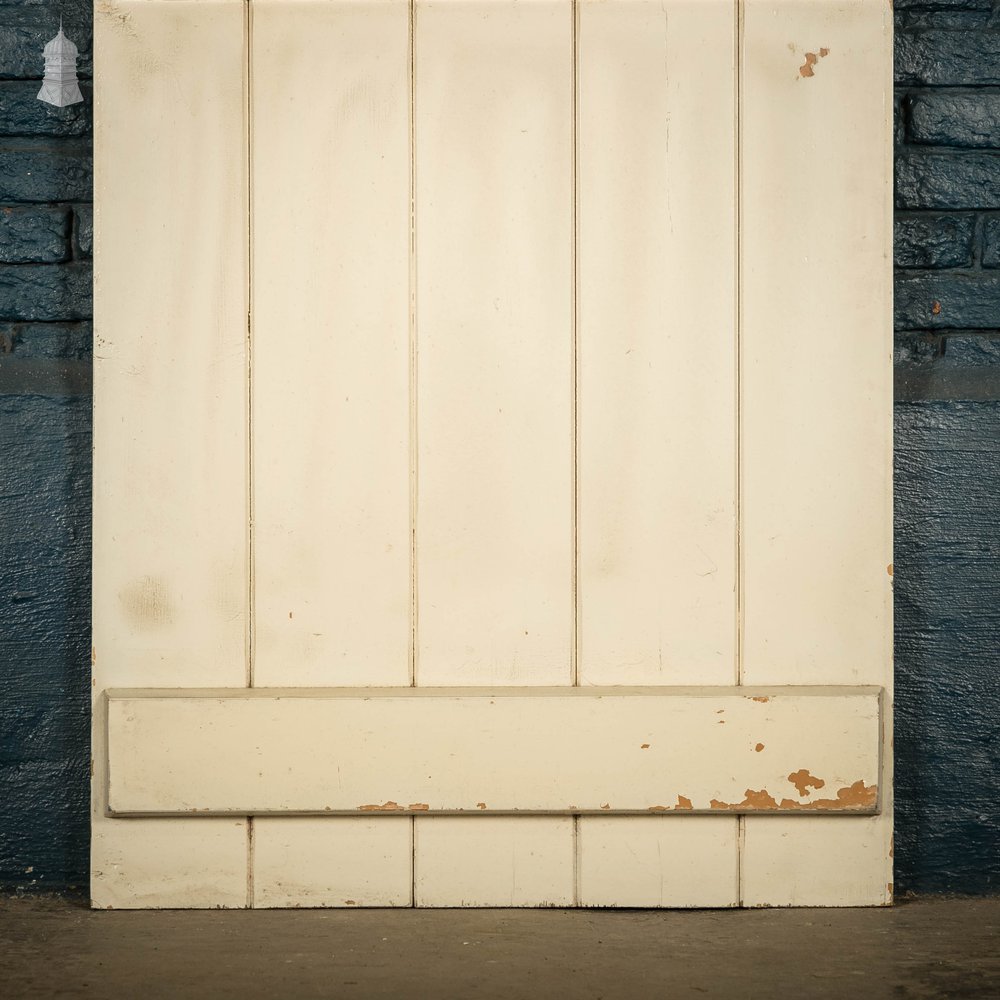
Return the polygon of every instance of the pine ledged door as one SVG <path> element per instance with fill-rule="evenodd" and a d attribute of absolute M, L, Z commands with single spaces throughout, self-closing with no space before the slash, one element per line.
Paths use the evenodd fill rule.
<path fill-rule="evenodd" d="M 891 901 L 890 144 L 891 9 L 875 0 L 170 0 L 130 0 L 98 7 L 93 905 L 102 907 L 879 905 Z"/>

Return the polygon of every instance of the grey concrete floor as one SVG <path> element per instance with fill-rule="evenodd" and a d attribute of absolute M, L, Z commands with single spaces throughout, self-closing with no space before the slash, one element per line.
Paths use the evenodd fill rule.
<path fill-rule="evenodd" d="M 90 912 L 80 902 L 38 897 L 0 899 L 0 997 L 233 998 L 515 998 L 828 998 L 1000 998 L 1000 899 L 925 899 L 882 910 L 609 911 L 578 910 L 142 911 Z"/>

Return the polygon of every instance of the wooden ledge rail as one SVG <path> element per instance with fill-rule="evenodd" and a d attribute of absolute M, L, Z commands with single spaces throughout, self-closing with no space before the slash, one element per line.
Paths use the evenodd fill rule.
<path fill-rule="evenodd" d="M 300 814 L 734 814 L 870 814 L 878 812 L 882 689 L 874 687 L 583 688 L 184 689 L 107 691 L 106 698 L 109 764 L 108 812 L 116 816 Z"/>

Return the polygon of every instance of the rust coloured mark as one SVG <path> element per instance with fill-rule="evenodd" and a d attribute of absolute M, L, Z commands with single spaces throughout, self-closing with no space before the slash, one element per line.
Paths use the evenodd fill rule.
<path fill-rule="evenodd" d="M 796 772 L 789 774 L 787 780 L 795 786 L 800 796 L 805 797 L 809 794 L 809 787 L 819 789 L 825 786 L 825 781 L 810 774 L 808 770 L 803 768 Z"/>
<path fill-rule="evenodd" d="M 891 563 L 887 565 L 887 573 L 890 578 L 894 576 L 894 565 L 895 564 Z"/>
<path fill-rule="evenodd" d="M 397 803 L 390 800 L 381 805 L 377 804 L 366 804 L 358 807 L 358 811 L 369 812 L 383 812 L 400 811 L 404 808 Z"/>
<path fill-rule="evenodd" d="M 820 59 L 826 57 L 830 52 L 829 48 L 824 47 L 819 49 L 819 53 L 807 52 L 804 55 L 805 61 L 799 69 L 799 73 L 801 77 L 811 77 L 815 76 L 814 69 Z"/>
<path fill-rule="evenodd" d="M 478 802 L 477 804 L 477 808 L 481 810 L 486 810 L 487 806 L 485 802 Z"/>
<path fill-rule="evenodd" d="M 425 803 L 411 803 L 408 808 L 413 811 L 429 811 L 429 805 Z"/>
<path fill-rule="evenodd" d="M 349 906 L 353 906 L 357 905 L 356 901 L 352 899 L 346 899 L 345 901 L 344 899 L 344 904 Z"/>
<path fill-rule="evenodd" d="M 942 310 L 941 302 L 935 300 L 932 305 L 931 309 L 931 313 L 936 316 L 940 314 Z"/>
<path fill-rule="evenodd" d="M 761 752 L 766 746 L 762 743 L 759 742 L 755 745 L 754 749 L 757 753 Z"/>
<path fill-rule="evenodd" d="M 640 749 L 647 749 L 651 746 L 650 745 L 649 743 L 645 743 L 641 744 Z"/>
<path fill-rule="evenodd" d="M 689 810 L 693 809 L 692 801 L 686 797 L 678 794 L 677 799 L 677 804 L 675 808 L 677 810 Z"/>
<path fill-rule="evenodd" d="M 754 696 L 750 699 L 754 702 L 761 703 L 768 703 L 771 699 L 767 696 Z"/>

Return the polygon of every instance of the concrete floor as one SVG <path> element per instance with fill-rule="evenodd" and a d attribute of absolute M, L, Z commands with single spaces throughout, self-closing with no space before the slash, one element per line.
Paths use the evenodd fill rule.
<path fill-rule="evenodd" d="M 38 897 L 0 899 L 0 997 L 230 998 L 505 998 L 754 998 L 891 998 L 897 1000 L 932 998 L 1000 998 L 1000 899 L 927 899 L 884 910 L 627 911 L 550 910 L 171 911 L 91 912 L 78 902 Z"/>

